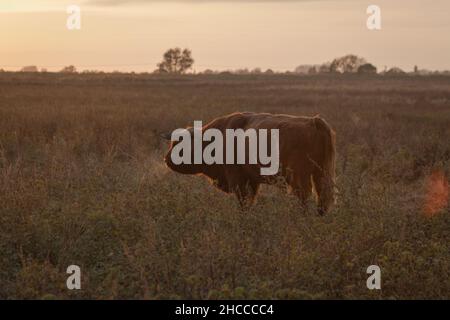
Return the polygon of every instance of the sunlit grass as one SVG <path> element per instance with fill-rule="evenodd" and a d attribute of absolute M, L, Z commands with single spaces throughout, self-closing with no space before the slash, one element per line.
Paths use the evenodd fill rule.
<path fill-rule="evenodd" d="M 444 78 L 364 79 L 352 77 L 336 79 L 331 77 L 206 77 L 160 78 L 144 76 L 85 76 L 0 74 L 0 298 L 148 298 L 287 298 L 298 299 L 333 298 L 450 298 L 450 256 L 449 237 L 450 223 L 448 203 L 432 207 L 433 215 L 424 215 L 424 204 L 436 194 L 443 195 L 448 182 L 450 163 L 449 126 L 450 80 Z M 235 110 L 264 111 L 308 115 L 321 114 L 337 131 L 339 199 L 336 208 L 326 217 L 319 217 L 313 207 L 305 211 L 300 207 L 296 198 L 275 187 L 264 187 L 255 206 L 246 212 L 240 210 L 234 198 L 216 190 L 202 177 L 176 175 L 163 165 L 162 158 L 167 146 L 159 140 L 158 133 L 190 124 L 195 120 L 206 121 Z M 82 268 L 82 291 L 70 291 L 65 288 L 66 267 L 75 263 Z M 366 287 L 366 268 L 373 263 L 382 268 L 382 291 L 369 291 Z"/>

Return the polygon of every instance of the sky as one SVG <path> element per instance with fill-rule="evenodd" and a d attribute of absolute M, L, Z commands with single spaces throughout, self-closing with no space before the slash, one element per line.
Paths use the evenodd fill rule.
<path fill-rule="evenodd" d="M 306 64 L 320 64 L 349 53 L 360 55 L 380 69 L 396 66 L 408 71 L 416 65 L 421 69 L 450 70 L 450 0 L 277 0 L 83 0 L 0 0 L 0 69 L 17 70 L 24 66 L 33 65 L 56 72 L 66 65 L 75 65 L 78 70 L 131 71 L 153 71 L 166 49 L 173 47 L 191 48 L 195 62 L 194 67 L 197 72 L 205 69 L 224 70 L 259 67 L 264 70 L 270 68 L 278 71 L 293 70 L 296 66 Z M 366 28 L 367 7 L 374 4 L 381 8 L 381 30 L 371 31 Z M 69 16 L 65 9 L 70 5 L 78 5 L 81 9 L 81 30 L 67 30 L 66 23 Z"/>

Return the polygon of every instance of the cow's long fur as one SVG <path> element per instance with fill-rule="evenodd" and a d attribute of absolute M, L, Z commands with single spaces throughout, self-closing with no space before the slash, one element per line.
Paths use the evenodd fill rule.
<path fill-rule="evenodd" d="M 212 128 L 219 129 L 225 138 L 225 129 L 279 129 L 280 170 L 279 175 L 283 177 L 296 195 L 297 195 L 304 204 L 312 194 L 313 185 L 317 195 L 318 209 L 320 214 L 327 212 L 330 208 L 334 201 L 335 171 L 335 134 L 326 121 L 319 117 L 303 117 L 279 114 L 257 113 L 243 112 L 245 113 L 235 113 L 218 118 L 205 125 L 203 131 Z M 271 176 L 261 176 L 260 171 L 261 166 L 257 164 L 215 164 L 211 165 L 201 164 L 186 164 L 176 165 L 172 163 L 170 155 L 172 148 L 178 142 L 173 142 L 165 158 L 168 167 L 177 172 L 185 174 L 201 174 L 207 176 L 217 188 L 228 193 L 235 193 L 242 205 L 252 203 L 257 193 L 261 183 L 273 183 L 276 179 Z M 224 148 L 224 157 L 227 152 Z"/>

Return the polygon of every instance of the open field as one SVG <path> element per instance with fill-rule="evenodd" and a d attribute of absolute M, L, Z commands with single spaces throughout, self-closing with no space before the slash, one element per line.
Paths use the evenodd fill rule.
<path fill-rule="evenodd" d="M 169 77 L 137 75 L 77 75 L 0 73 L 0 298 L 87 298 L 91 299 L 142 298 L 148 299 L 179 298 L 286 298 L 299 299 L 322 298 L 443 298 L 450 299 L 450 210 L 448 204 L 448 181 L 450 174 L 450 77 L 308 76 L 275 75 L 271 76 L 234 76 L 230 75 Z M 257 203 L 248 213 L 239 210 L 236 199 L 215 189 L 202 177 L 176 175 L 164 166 L 162 158 L 167 146 L 158 137 L 158 133 L 193 124 L 194 119 L 206 121 L 233 111 L 248 111 L 312 115 L 321 114 L 337 132 L 337 171 L 339 191 L 338 204 L 329 215 L 319 218 L 313 206 L 305 212 L 300 207 L 296 198 L 275 187 L 264 187 Z M 82 272 L 82 290 L 69 291 L 66 287 L 66 267 L 72 264 L 80 265 Z M 382 290 L 368 290 L 366 268 L 374 263 L 382 269 Z"/>

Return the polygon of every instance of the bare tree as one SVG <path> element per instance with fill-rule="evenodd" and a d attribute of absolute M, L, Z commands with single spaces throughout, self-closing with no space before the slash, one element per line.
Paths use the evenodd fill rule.
<path fill-rule="evenodd" d="M 366 64 L 366 60 L 364 58 L 356 56 L 356 55 L 349 54 L 349 55 L 334 59 L 330 66 L 330 72 L 345 73 L 356 73 L 361 65 Z"/>
<path fill-rule="evenodd" d="M 184 49 L 182 52 L 181 49 L 177 47 L 178 48 L 173 48 L 166 51 L 163 57 L 163 61 L 157 65 L 158 67 L 158 72 L 162 73 L 183 74 L 193 66 L 194 60 L 192 57 L 192 52 L 188 49 Z"/>
<path fill-rule="evenodd" d="M 330 62 L 326 62 L 319 66 L 318 71 L 320 73 L 329 73 L 330 71 L 330 67 L 331 63 Z"/>

